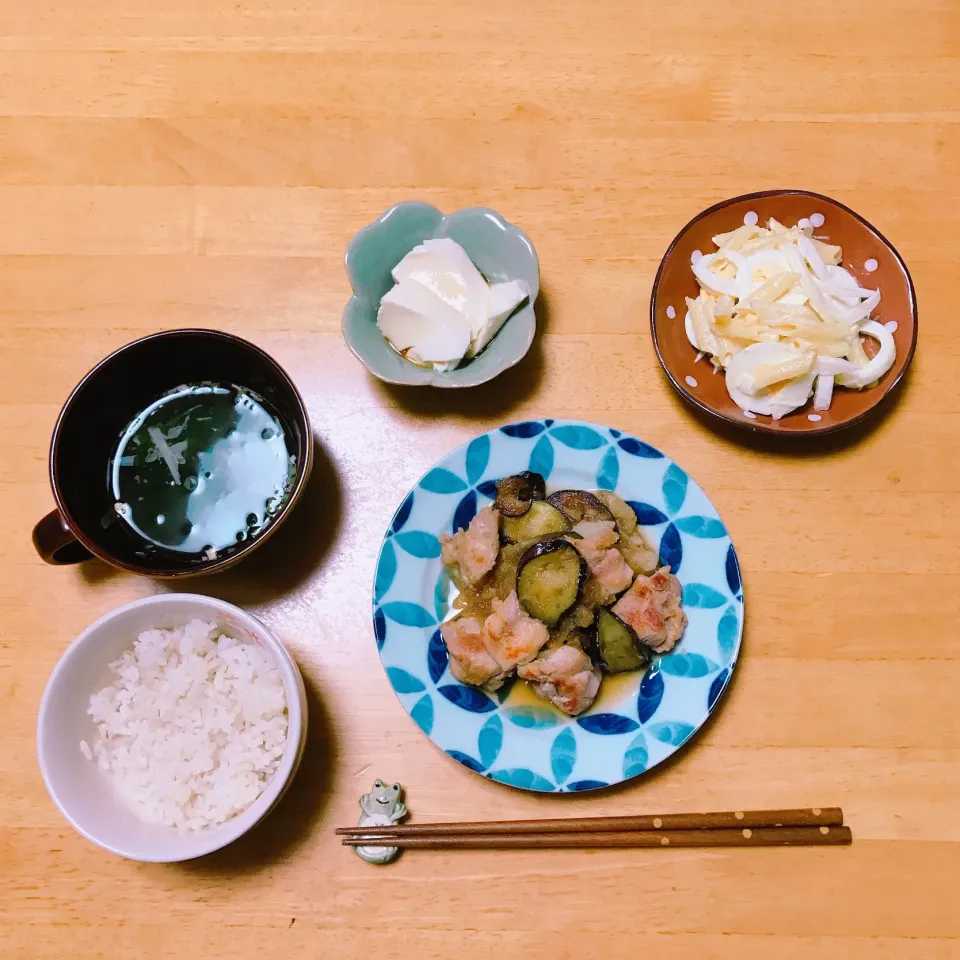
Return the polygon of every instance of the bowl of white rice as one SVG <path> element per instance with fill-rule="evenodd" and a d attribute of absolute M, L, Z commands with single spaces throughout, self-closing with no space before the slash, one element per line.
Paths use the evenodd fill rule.
<path fill-rule="evenodd" d="M 307 711 L 304 684 L 294 659 L 264 624 L 236 606 L 200 595 L 166 594 L 135 601 L 106 614 L 82 632 L 64 653 L 50 677 L 42 699 L 38 723 L 38 757 L 46 787 L 61 812 L 79 833 L 107 850 L 130 859 L 152 862 L 180 862 L 216 851 L 248 831 L 279 802 L 298 768 L 306 741 Z"/>

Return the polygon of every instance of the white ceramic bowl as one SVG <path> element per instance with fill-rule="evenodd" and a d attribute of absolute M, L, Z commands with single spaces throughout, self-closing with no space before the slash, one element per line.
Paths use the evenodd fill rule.
<path fill-rule="evenodd" d="M 126 858 L 150 862 L 174 862 L 195 858 L 218 850 L 247 832 L 277 804 L 294 776 L 302 756 L 307 734 L 307 706 L 304 686 L 298 667 L 277 638 L 255 617 L 224 601 L 193 594 L 162 594 L 129 603 L 101 617 L 76 638 L 54 668 L 43 695 L 38 720 L 38 755 L 44 782 L 57 807 L 79 833 L 105 849 Z M 110 682 L 108 665 L 131 647 L 138 634 L 148 628 L 176 628 L 195 618 L 218 624 L 230 637 L 257 642 L 271 653 L 282 676 L 288 708 L 288 737 L 277 774 L 257 800 L 241 814 L 219 826 L 192 833 L 180 833 L 173 828 L 142 823 L 114 793 L 102 770 L 81 754 L 80 739 L 93 743 L 97 728 L 86 712 L 90 695 Z"/>

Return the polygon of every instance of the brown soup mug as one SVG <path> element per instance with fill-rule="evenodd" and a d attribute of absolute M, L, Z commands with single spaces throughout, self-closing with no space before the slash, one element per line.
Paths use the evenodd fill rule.
<path fill-rule="evenodd" d="M 117 567 L 151 577 L 172 578 L 211 574 L 236 564 L 272 535 L 289 515 L 306 486 L 313 460 L 313 437 L 305 404 L 290 377 L 266 352 L 239 337 L 213 330 L 187 329 L 155 334 L 130 343 L 105 358 L 84 377 L 68 398 L 58 418 L 51 442 L 49 465 L 51 484 L 57 507 L 33 528 L 33 545 L 44 560 L 55 565 L 77 563 L 95 556 Z M 290 493 L 267 528 L 256 537 L 236 544 L 213 559 L 150 549 L 120 522 L 105 522 L 115 507 L 107 470 L 124 428 L 150 403 L 177 386 L 208 381 L 228 383 L 247 388 L 266 400 L 282 423 L 296 467 Z"/>

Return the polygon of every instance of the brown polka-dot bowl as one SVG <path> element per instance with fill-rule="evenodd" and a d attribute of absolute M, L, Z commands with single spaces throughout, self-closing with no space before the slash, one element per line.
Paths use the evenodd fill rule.
<path fill-rule="evenodd" d="M 825 196 L 801 190 L 777 190 L 746 195 L 723 201 L 700 213 L 681 230 L 664 255 L 654 283 L 651 304 L 651 322 L 654 345 L 662 365 L 674 389 L 694 407 L 725 422 L 755 432 L 784 435 L 823 435 L 854 425 L 873 413 L 903 378 L 915 352 L 917 337 L 917 307 L 913 283 L 903 259 L 883 235 L 853 210 Z M 707 357 L 697 361 L 697 354 L 684 333 L 685 298 L 699 295 L 699 286 L 690 266 L 694 257 L 716 250 L 711 237 L 752 221 L 754 214 L 762 225 L 771 217 L 791 227 L 804 217 L 813 220 L 815 236 L 842 248 L 842 263 L 864 287 L 881 290 L 881 302 L 872 317 L 892 329 L 897 353 L 894 365 L 876 385 L 859 391 L 837 387 L 828 411 L 814 412 L 812 402 L 777 421 L 768 416 L 744 413 L 729 396 L 722 373 L 715 374 Z M 875 351 L 877 343 L 867 336 L 863 343 L 869 356 Z"/>

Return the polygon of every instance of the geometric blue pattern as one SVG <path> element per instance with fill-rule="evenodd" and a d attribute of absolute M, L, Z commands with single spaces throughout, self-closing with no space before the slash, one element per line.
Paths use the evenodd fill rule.
<path fill-rule="evenodd" d="M 457 448 L 429 470 L 406 497 L 389 525 L 378 560 L 374 594 L 374 632 L 387 677 L 405 710 L 434 743 L 464 766 L 493 780 L 521 789 L 546 792 L 579 792 L 598 789 L 641 775 L 664 761 L 697 732 L 726 690 L 740 650 L 744 613 L 739 563 L 723 522 L 701 489 L 682 469 L 648 443 L 607 427 L 574 420 L 529 420 L 490 431 Z M 437 624 L 447 616 L 454 591 L 439 558 L 439 537 L 461 528 L 495 496 L 494 480 L 529 469 L 544 474 L 549 490 L 564 488 L 611 489 L 631 504 L 648 539 L 681 580 L 689 625 L 675 652 L 656 658 L 649 669 L 608 681 L 591 710 L 576 718 L 566 717 L 517 683 L 492 695 L 458 683 L 451 675 Z"/>

